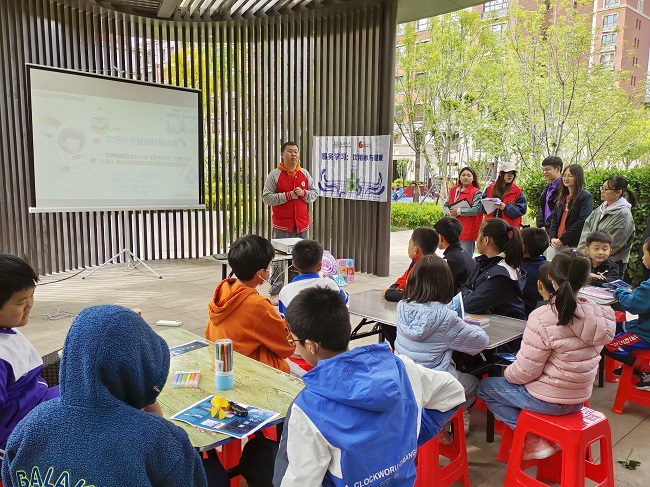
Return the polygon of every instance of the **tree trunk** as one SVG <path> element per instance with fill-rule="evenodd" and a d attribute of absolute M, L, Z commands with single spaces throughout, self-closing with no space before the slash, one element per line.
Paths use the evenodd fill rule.
<path fill-rule="evenodd" d="M 416 149 L 415 153 L 414 174 L 413 202 L 414 203 L 419 203 L 420 198 L 419 183 L 418 185 L 420 175 L 421 157 L 421 151 Z"/>

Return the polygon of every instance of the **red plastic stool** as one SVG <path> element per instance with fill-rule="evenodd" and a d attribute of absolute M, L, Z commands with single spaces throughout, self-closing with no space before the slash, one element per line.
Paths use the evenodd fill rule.
<path fill-rule="evenodd" d="M 585 407 L 578 412 L 562 416 L 551 416 L 523 411 L 519 417 L 513 439 L 504 486 L 546 486 L 538 480 L 544 479 L 559 482 L 562 487 L 585 486 L 585 477 L 595 482 L 597 486 L 614 486 L 611 430 L 608 421 L 602 413 Z M 521 461 L 526 433 L 533 433 L 561 445 L 562 451 L 545 460 Z M 587 459 L 589 446 L 597 440 L 600 444 L 600 462 L 595 464 Z M 533 465 L 538 465 L 537 480 L 530 477 L 523 471 Z M 561 479 L 556 479 L 559 473 Z"/>
<path fill-rule="evenodd" d="M 615 360 L 608 356 L 605 356 L 605 382 L 615 383 L 619 381 L 619 378 L 612 372 L 623 364 Z"/>
<path fill-rule="evenodd" d="M 413 487 L 447 487 L 460 480 L 465 487 L 470 487 L 466 445 L 464 430 L 462 407 L 450 419 L 453 425 L 453 443 L 447 446 L 439 444 L 439 435 L 418 448 L 416 472 L 416 481 Z M 443 467 L 440 466 L 440 455 L 452 461 Z"/>
<path fill-rule="evenodd" d="M 650 407 L 650 392 L 636 389 L 635 385 L 640 379 L 633 376 L 633 366 L 623 365 L 623 370 L 621 375 L 615 400 L 612 411 L 619 414 L 623 413 L 624 408 L 626 401 L 630 401 Z M 633 353 L 638 358 L 646 360 L 650 360 L 650 350 L 644 350 Z"/>
<path fill-rule="evenodd" d="M 222 445 L 221 452 L 216 452 L 221 463 L 226 470 L 237 466 L 241 457 L 242 449 L 242 442 L 238 439 L 234 439 Z M 238 487 L 240 483 L 239 476 L 231 479 L 230 486 L 233 487 Z"/>

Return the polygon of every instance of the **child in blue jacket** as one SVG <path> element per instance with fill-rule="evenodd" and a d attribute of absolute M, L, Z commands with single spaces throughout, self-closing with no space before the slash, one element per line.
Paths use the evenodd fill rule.
<path fill-rule="evenodd" d="M 638 315 L 638 319 L 625 322 L 611 343 L 604 348 L 605 354 L 626 365 L 633 366 L 640 379 L 636 385 L 637 389 L 650 391 L 650 363 L 634 357 L 633 352 L 650 349 L 650 279 L 643 282 L 633 291 L 622 288 L 617 289 L 614 293 L 614 297 L 623 310 Z M 650 237 L 644 241 L 642 262 L 646 268 L 650 270 Z"/>
<path fill-rule="evenodd" d="M 274 487 L 341 487 L 354 485 L 392 487 L 413 486 L 415 481 L 415 459 L 418 441 L 422 434 L 423 411 L 448 412 L 464 401 L 463 387 L 447 372 L 430 370 L 416 364 L 408 358 L 394 355 L 386 343 L 375 344 L 348 350 L 351 329 L 348 310 L 338 291 L 321 288 L 311 288 L 301 292 L 286 309 L 286 320 L 291 334 L 286 338 L 296 343 L 296 349 L 314 368 L 303 376 L 305 387 L 289 408 L 275 465 L 273 483 Z M 438 433 L 435 429 L 429 431 L 429 438 Z"/>

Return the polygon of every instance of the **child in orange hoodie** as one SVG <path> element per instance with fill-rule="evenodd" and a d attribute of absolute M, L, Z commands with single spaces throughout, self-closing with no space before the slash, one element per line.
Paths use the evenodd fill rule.
<path fill-rule="evenodd" d="M 268 239 L 255 235 L 246 235 L 233 243 L 228 253 L 228 262 L 236 277 L 223 280 L 216 287 L 213 299 L 208 305 L 209 320 L 205 330 L 205 335 L 208 340 L 214 341 L 224 338 L 232 339 L 235 351 L 273 367 L 288 373 L 289 367 L 285 359 L 295 353 L 295 347 L 289 344 L 286 339 L 288 334 L 286 324 L 267 298 L 263 297 L 255 289 L 270 278 L 270 268 L 274 255 L 274 250 Z"/>

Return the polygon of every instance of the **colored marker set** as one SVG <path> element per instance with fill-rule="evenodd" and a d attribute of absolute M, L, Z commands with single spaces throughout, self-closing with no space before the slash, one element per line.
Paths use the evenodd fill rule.
<path fill-rule="evenodd" d="M 174 374 L 171 386 L 174 388 L 192 387 L 194 388 L 198 387 L 201 371 L 176 371 Z"/>
<path fill-rule="evenodd" d="M 231 339 L 220 339 L 215 342 L 215 385 L 217 389 L 224 390 L 232 389 L 234 385 L 233 349 L 233 345 Z"/>

